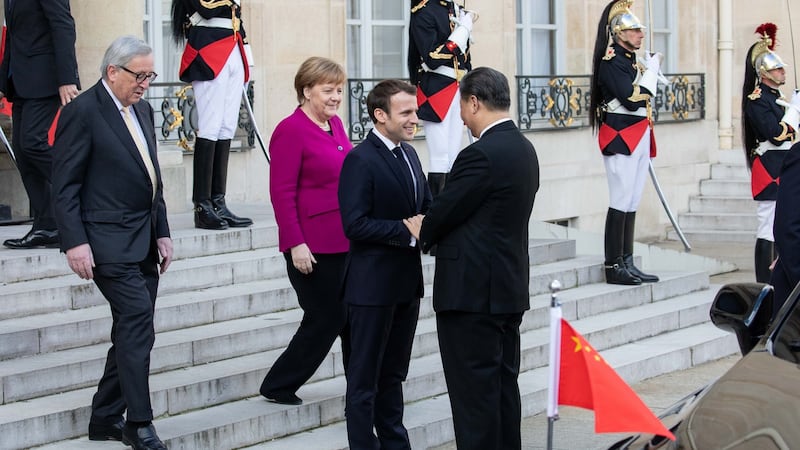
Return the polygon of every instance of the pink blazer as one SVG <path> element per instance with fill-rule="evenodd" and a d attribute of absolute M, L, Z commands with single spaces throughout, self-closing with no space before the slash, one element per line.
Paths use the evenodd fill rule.
<path fill-rule="evenodd" d="M 279 123 L 270 138 L 269 151 L 271 156 L 270 175 L 270 195 L 278 227 L 280 252 L 284 252 L 297 245 L 305 242 L 313 253 L 339 253 L 349 251 L 349 241 L 344 235 L 337 196 L 339 176 L 345 156 L 352 147 L 340 118 L 336 115 L 329 121 L 333 132 L 332 136 L 309 119 L 299 107 L 294 112 Z"/>

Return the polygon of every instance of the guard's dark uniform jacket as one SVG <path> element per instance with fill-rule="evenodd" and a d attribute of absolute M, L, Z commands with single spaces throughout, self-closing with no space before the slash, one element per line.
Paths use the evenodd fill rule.
<path fill-rule="evenodd" d="M 781 92 L 762 83 L 747 98 L 744 109 L 745 119 L 752 129 L 759 144 L 756 148 L 747 149 L 751 164 L 751 187 L 753 199 L 761 201 L 776 200 L 779 181 L 779 175 L 786 152 L 790 147 L 796 132 L 792 127 L 781 121 L 785 112 L 783 107 L 779 106 L 775 101 L 781 97 Z"/>
<path fill-rule="evenodd" d="M 241 20 L 241 7 L 235 2 L 231 0 L 181 0 L 190 14 L 187 35 L 187 42 L 180 63 L 179 76 L 181 81 L 189 83 L 195 81 L 207 81 L 216 78 L 224 66 L 234 46 L 238 46 L 243 60 L 245 82 L 249 80 L 249 67 L 244 48 L 246 42 L 246 35 Z"/>
<path fill-rule="evenodd" d="M 608 53 L 601 61 L 598 68 L 598 85 L 602 93 L 603 104 L 599 120 L 601 124 L 598 131 L 598 141 L 601 152 L 605 155 L 623 154 L 630 156 L 647 131 L 649 123 L 648 102 L 653 93 L 635 83 L 640 69 L 636 61 L 636 55 L 615 43 L 611 47 L 613 51 Z M 650 139 L 650 156 L 655 157 L 656 149 L 651 126 Z"/>
<path fill-rule="evenodd" d="M 447 114 L 453 98 L 458 92 L 458 79 L 471 68 L 469 45 L 466 51 L 462 52 L 460 48 L 448 39 L 454 29 L 454 25 L 449 18 L 455 15 L 453 3 L 441 0 L 422 0 L 412 7 L 409 34 L 408 68 L 412 84 L 417 85 L 418 117 L 423 120 L 434 122 L 441 122 Z"/>

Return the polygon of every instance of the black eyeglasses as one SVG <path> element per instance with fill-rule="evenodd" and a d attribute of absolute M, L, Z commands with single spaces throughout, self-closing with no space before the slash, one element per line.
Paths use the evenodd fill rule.
<path fill-rule="evenodd" d="M 146 80 L 153 82 L 157 78 L 158 74 L 154 72 L 134 72 L 125 67 L 120 65 L 121 66 L 116 66 L 131 74 L 134 76 L 137 83 L 142 83 Z"/>

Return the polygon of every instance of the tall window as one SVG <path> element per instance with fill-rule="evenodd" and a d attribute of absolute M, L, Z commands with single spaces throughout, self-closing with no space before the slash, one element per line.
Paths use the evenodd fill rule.
<path fill-rule="evenodd" d="M 408 40 L 408 26 L 410 10 L 408 1 L 392 0 L 347 0 L 346 18 L 347 34 L 347 73 L 350 78 L 378 78 L 407 77 L 406 63 Z"/>
<path fill-rule="evenodd" d="M 159 75 L 158 82 L 170 82 L 178 81 L 178 72 L 182 48 L 177 47 L 171 37 L 171 0 L 145 0 L 145 14 L 143 21 L 144 40 L 153 48 L 155 59 L 155 70 Z"/>
<path fill-rule="evenodd" d="M 555 0 L 542 0 L 534 2 L 529 0 L 516 0 L 517 62 L 518 74 L 523 75 L 551 75 L 557 73 L 560 69 L 559 55 L 557 49 L 563 47 L 557 44 L 563 41 L 562 36 L 561 23 L 563 23 L 563 3 Z"/>
<path fill-rule="evenodd" d="M 662 67 L 662 72 L 670 72 L 676 69 L 675 65 L 677 60 L 677 45 L 675 41 L 677 33 L 674 33 L 675 22 L 675 8 L 674 1 L 666 0 L 655 0 L 652 2 L 653 8 L 653 12 L 652 16 L 653 24 L 649 24 L 652 28 L 652 36 L 653 40 L 652 45 L 648 47 L 657 52 L 661 52 L 665 57 Z M 647 12 L 645 17 L 639 18 L 647 24 L 648 20 Z M 649 37 L 649 31 L 647 31 L 647 37 Z"/>

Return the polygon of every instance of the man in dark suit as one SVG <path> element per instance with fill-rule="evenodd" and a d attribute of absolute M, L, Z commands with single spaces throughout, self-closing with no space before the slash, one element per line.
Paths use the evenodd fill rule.
<path fill-rule="evenodd" d="M 402 422 L 404 406 L 402 384 L 407 374 L 419 310 L 419 300 L 424 293 L 420 253 L 417 243 L 403 224 L 403 220 L 425 212 L 432 199 L 416 151 L 405 142 L 413 138 L 417 123 L 416 88 L 401 80 L 385 80 L 374 87 L 367 97 L 367 107 L 374 126 L 367 138 L 347 155 L 341 172 L 338 195 L 345 234 L 351 242 L 346 262 L 343 300 L 348 306 L 351 348 L 347 371 L 346 416 L 350 449 L 410 449 L 408 434 Z"/>
<path fill-rule="evenodd" d="M 29 199 L 34 220 L 32 228 L 23 238 L 4 240 L 5 247 L 13 248 L 58 247 L 58 234 L 54 217 L 51 193 L 51 171 L 53 158 L 48 140 L 48 131 L 60 106 L 65 105 L 77 96 L 80 88 L 75 51 L 76 32 L 68 0 L 4 0 L 7 29 L 7 43 L 0 71 L 0 99 L 5 97 L 13 102 L 12 113 L 13 126 L 12 145 L 16 155 L 19 172 Z"/>
<path fill-rule="evenodd" d="M 92 279 L 110 304 L 112 316 L 111 344 L 103 374 L 92 402 L 92 414 L 89 425 L 89 440 L 120 440 L 136 449 L 166 449 L 153 428 L 149 389 L 149 361 L 154 339 L 153 318 L 159 275 L 167 270 L 173 254 L 156 151 L 153 109 L 141 98 L 155 77 L 152 48 L 134 36 L 124 36 L 115 40 L 106 51 L 102 64 L 102 80 L 63 108 L 56 133 L 53 183 L 57 221 L 61 236 L 61 249 L 65 252 L 70 268 L 83 279 Z M 127 423 L 122 417 L 127 409 Z"/>
<path fill-rule="evenodd" d="M 419 216 L 406 221 L 408 228 L 419 237 L 423 252 L 436 245 L 436 268 L 433 296 L 440 350 L 453 414 L 456 440 L 459 450 L 519 449 L 521 445 L 520 430 L 521 405 L 517 381 L 520 361 L 520 325 L 523 312 L 529 308 L 529 288 L 528 224 L 539 182 L 538 160 L 533 146 L 519 131 L 509 117 L 510 96 L 508 82 L 500 72 L 485 67 L 473 70 L 462 79 L 460 88 L 461 116 L 470 131 L 478 140 L 461 151 L 455 162 L 443 192 L 436 198 L 423 221 Z"/>
<path fill-rule="evenodd" d="M 779 256 L 771 274 L 770 283 L 774 288 L 772 314 L 774 318 L 800 280 L 800 209 L 797 202 L 800 197 L 800 143 L 795 143 L 786 153 L 780 173 L 780 184 L 777 190 L 773 233 Z"/>

